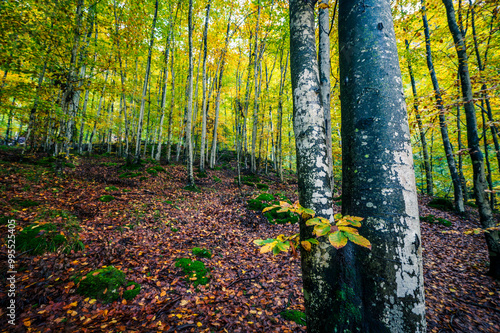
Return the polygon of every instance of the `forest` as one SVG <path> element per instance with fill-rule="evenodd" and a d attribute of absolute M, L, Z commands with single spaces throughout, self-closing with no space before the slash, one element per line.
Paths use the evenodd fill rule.
<path fill-rule="evenodd" d="M 2 1 L 0 7 L 0 255 L 2 262 L 0 300 L 1 326 L 8 332 L 444 332 L 500 332 L 500 225 L 499 221 L 500 161 L 499 125 L 500 109 L 500 2 L 493 0 L 52 0 Z"/>

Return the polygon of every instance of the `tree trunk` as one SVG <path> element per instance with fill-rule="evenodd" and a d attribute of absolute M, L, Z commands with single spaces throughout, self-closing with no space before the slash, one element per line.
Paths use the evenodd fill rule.
<path fill-rule="evenodd" d="M 422 147 L 426 180 L 426 192 L 428 196 L 433 196 L 433 185 L 432 172 L 429 155 L 425 134 L 420 113 L 418 106 L 418 97 L 416 87 L 415 79 L 413 73 L 409 44 L 407 40 L 405 40 L 407 54 L 408 68 L 411 81 L 412 90 L 414 102 L 413 103 L 421 143 Z"/>
<path fill-rule="evenodd" d="M 352 1 L 341 0 L 339 10 L 339 56 L 342 115 L 342 166 L 343 170 L 342 195 L 342 214 L 364 217 L 363 225 L 359 232 L 372 242 L 371 253 L 362 248 L 349 246 L 337 253 L 339 264 L 333 270 L 338 270 L 331 278 L 347 294 L 354 293 L 355 297 L 333 307 L 341 310 L 336 314 L 337 320 L 324 326 L 337 328 L 337 332 L 425 332 L 426 328 L 421 242 L 418 206 L 409 129 L 390 5 L 389 1 L 372 2 L 369 8 L 363 0 Z M 352 311 L 348 306 L 355 306 L 361 302 L 360 312 Z"/>
<path fill-rule="evenodd" d="M 320 96 L 320 87 L 317 58 L 315 48 L 314 15 L 313 6 L 308 1 L 298 0 L 290 0 L 290 34 L 291 76 L 293 99 L 293 125 L 296 142 L 296 147 L 299 199 L 301 206 L 313 209 L 317 215 L 325 218 L 333 222 L 332 196 L 326 151 L 326 137 L 324 123 L 324 113 Z M 320 244 L 315 246 L 309 251 L 301 251 L 301 257 L 304 293 L 308 332 L 330 332 L 334 331 L 337 313 L 334 309 L 336 305 L 331 258 L 335 256 L 333 247 L 325 240 L 320 238 Z M 312 227 L 305 226 L 305 221 L 300 220 L 300 239 L 307 239 L 312 237 Z"/>
<path fill-rule="evenodd" d="M 149 47 L 147 63 L 145 76 L 142 94 L 140 111 L 138 123 L 137 133 L 135 154 L 134 159 L 135 164 L 140 160 L 141 144 L 142 132 L 144 113 L 145 103 L 145 99 L 148 85 L 151 62 L 152 51 L 154 40 L 155 27 L 157 18 L 158 8 L 158 0 L 156 0 L 154 16 L 152 26 Z"/>
<path fill-rule="evenodd" d="M 189 34 L 189 54 L 188 93 L 188 103 L 186 119 L 187 119 L 186 126 L 186 135 L 187 155 L 187 160 L 188 186 L 195 186 L 194 180 L 193 169 L 193 152 L 191 132 L 192 120 L 193 89 L 193 48 L 192 43 L 193 27 L 192 22 L 193 0 L 189 0 L 189 12 L 188 16 Z"/>
<path fill-rule="evenodd" d="M 324 114 L 326 137 L 326 142 L 328 163 L 330 182 L 332 193 L 334 188 L 333 173 L 332 139 L 331 130 L 330 95 L 330 51 L 329 28 L 330 30 L 329 19 L 328 0 L 320 0 L 319 15 L 319 44 L 318 57 L 319 67 L 321 99 Z M 321 4 L 327 5 L 322 7 Z"/>
<path fill-rule="evenodd" d="M 278 174 L 282 184 L 284 180 L 283 175 L 283 153 L 282 149 L 283 113 L 283 97 L 284 89 L 286 78 L 286 74 L 288 67 L 289 51 L 287 51 L 285 64 L 283 62 L 283 58 L 281 58 L 280 63 L 280 81 L 278 101 L 278 136 L 277 140 L 278 150 Z"/>
<path fill-rule="evenodd" d="M 106 88 L 106 84 L 108 77 L 108 71 L 106 71 L 105 78 L 100 98 L 96 115 L 96 120 L 95 118 L 93 129 L 91 133 L 88 145 L 88 153 L 91 154 L 93 149 L 92 144 L 94 135 L 95 135 L 97 124 L 99 120 L 101 108 L 102 108 L 102 104 Z"/>
<path fill-rule="evenodd" d="M 460 178 L 456 166 L 452 146 L 449 138 L 444 109 L 443 102 L 439 85 L 435 71 L 432 58 L 430 39 L 430 33 L 426 13 L 425 0 L 421 0 L 422 8 L 422 17 L 424 29 L 426 46 L 426 54 L 427 64 L 430 74 L 434 90 L 438 111 L 439 109 L 439 116 L 440 128 L 443 142 L 443 146 L 446 156 L 454 190 L 454 198 L 456 211 L 460 213 L 465 213 L 462 189 L 460 182 Z"/>
<path fill-rule="evenodd" d="M 483 228 L 495 227 L 496 222 L 489 204 L 488 203 L 485 190 L 487 189 L 484 168 L 484 162 L 483 155 L 481 151 L 477 127 L 477 123 L 473 99 L 472 89 L 468 67 L 468 61 L 467 52 L 463 36 L 457 24 L 452 0 L 443 0 L 446 9 L 449 28 L 455 43 L 455 47 L 459 61 L 459 70 L 461 81 L 462 93 L 467 126 L 467 137 L 469 152 L 473 166 L 473 173 L 474 193 L 478 207 L 480 217 L 480 221 Z M 500 279 L 500 236 L 499 231 L 491 231 L 485 234 L 486 242 L 489 250 L 490 268 L 489 272 L 495 279 Z"/>
<path fill-rule="evenodd" d="M 203 96 L 202 101 L 202 130 L 200 148 L 200 164 L 199 168 L 201 173 L 205 172 L 205 146 L 206 136 L 207 114 L 207 75 L 206 71 L 207 63 L 207 51 L 208 53 L 207 40 L 208 30 L 210 9 L 211 5 L 211 0 L 209 0 L 206 7 L 205 24 L 203 34 L 203 57 L 202 80 L 202 92 Z"/>

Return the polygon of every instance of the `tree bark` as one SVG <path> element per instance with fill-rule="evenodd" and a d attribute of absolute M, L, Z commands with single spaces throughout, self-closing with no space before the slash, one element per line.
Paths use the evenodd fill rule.
<path fill-rule="evenodd" d="M 422 17 L 424 29 L 426 46 L 426 54 L 427 64 L 430 74 L 434 90 L 437 106 L 439 113 L 439 121 L 444 150 L 445 152 L 452 181 L 454 190 L 454 195 L 455 207 L 457 211 L 462 214 L 465 210 L 462 189 L 460 182 L 460 178 L 457 170 L 452 147 L 449 137 L 442 97 L 436 73 L 434 67 L 432 58 L 430 37 L 430 33 L 426 13 L 425 0 L 421 0 L 422 10 Z"/>
<path fill-rule="evenodd" d="M 389 0 L 373 2 L 368 7 L 363 0 L 339 0 L 339 52 L 342 118 L 342 166 L 343 170 L 342 195 L 342 214 L 360 216 L 365 218 L 359 232 L 372 242 L 371 253 L 360 247 L 353 248 L 348 245 L 345 250 L 338 251 L 338 273 L 339 289 L 356 294 L 350 302 L 353 307 L 361 302 L 360 312 L 350 310 L 348 301 L 341 303 L 337 321 L 330 324 L 340 332 L 426 332 L 422 256 L 418 204 L 408 123 L 390 4 Z"/>
<path fill-rule="evenodd" d="M 257 16 L 255 32 L 254 57 L 254 82 L 255 86 L 254 99 L 254 108 L 253 117 L 252 136 L 251 159 L 251 167 L 250 172 L 255 173 L 256 171 L 256 140 L 257 136 L 258 116 L 258 90 L 259 88 L 257 83 L 258 77 L 258 63 L 260 59 L 257 54 L 258 52 L 258 36 L 260 16 L 261 11 L 260 0 L 258 0 L 257 5 L 258 7 L 257 12 Z"/>
<path fill-rule="evenodd" d="M 473 173 L 474 193 L 478 207 L 480 217 L 480 221 L 483 228 L 495 227 L 496 222 L 486 196 L 485 190 L 487 189 L 484 168 L 484 159 L 480 147 L 475 110 L 474 106 L 471 81 L 468 66 L 468 59 L 466 47 L 463 36 L 457 24 L 452 0 L 443 0 L 446 10 L 449 29 L 453 37 L 455 43 L 455 47 L 459 61 L 459 71 L 461 80 L 462 94 L 467 126 L 467 139 L 469 151 L 473 167 Z M 489 272 L 495 279 L 500 279 L 500 236 L 499 231 L 492 231 L 485 234 L 486 242 L 489 250 L 490 268 Z"/>

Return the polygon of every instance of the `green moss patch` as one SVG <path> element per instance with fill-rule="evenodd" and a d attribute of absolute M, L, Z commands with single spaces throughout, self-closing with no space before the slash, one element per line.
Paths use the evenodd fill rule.
<path fill-rule="evenodd" d="M 433 224 L 440 224 L 447 227 L 449 227 L 453 224 L 451 222 L 443 218 L 434 216 L 435 215 L 430 214 L 426 216 L 420 216 L 420 219 L 421 221 Z"/>
<path fill-rule="evenodd" d="M 35 201 L 29 200 L 23 200 L 19 198 L 13 198 L 15 199 L 11 199 L 10 201 L 13 205 L 18 207 L 21 208 L 27 208 L 37 206 L 39 205 L 39 203 Z"/>
<path fill-rule="evenodd" d="M 120 173 L 119 178 L 133 178 L 141 175 L 143 173 L 139 172 L 135 172 L 137 173 L 131 172 L 125 172 L 121 174 Z"/>
<path fill-rule="evenodd" d="M 80 241 L 75 228 L 67 228 L 51 223 L 45 223 L 43 224 L 32 224 L 22 229 L 16 237 L 16 250 L 19 252 L 31 251 L 31 254 L 38 255 L 47 252 L 54 252 L 61 248 L 66 252 L 83 250 L 85 245 Z"/>
<path fill-rule="evenodd" d="M 163 167 L 159 166 L 154 166 L 147 169 L 146 170 L 149 174 L 153 176 L 157 176 L 159 172 L 166 172 L 166 171 Z"/>
<path fill-rule="evenodd" d="M 257 183 L 256 185 L 258 189 L 263 190 L 267 190 L 269 189 L 269 185 L 261 183 Z"/>
<path fill-rule="evenodd" d="M 175 267 L 180 267 L 183 271 L 186 276 L 186 281 L 192 283 L 194 287 L 200 285 L 204 285 L 208 284 L 210 278 L 209 273 L 205 266 L 203 262 L 199 261 L 193 261 L 188 258 L 177 258 L 176 261 Z"/>
<path fill-rule="evenodd" d="M 220 183 L 221 181 L 221 179 L 217 177 L 216 178 L 214 175 L 213 180 L 215 183 Z"/>
<path fill-rule="evenodd" d="M 138 283 L 126 280 L 125 273 L 112 266 L 109 266 L 90 272 L 83 277 L 77 278 L 75 282 L 78 286 L 77 293 L 83 296 L 99 299 L 105 303 L 109 303 L 117 300 L 121 297 L 127 300 L 130 300 L 134 298 L 139 294 L 141 287 Z"/>
<path fill-rule="evenodd" d="M 433 198 L 428 204 L 428 206 L 434 208 L 439 209 L 443 211 L 452 211 L 455 209 L 454 204 L 451 200 L 444 198 Z"/>
<path fill-rule="evenodd" d="M 195 185 L 188 185 L 184 187 L 184 190 L 186 190 L 199 193 L 201 192 L 201 189 Z"/>
<path fill-rule="evenodd" d="M 8 225 L 10 220 L 14 220 L 15 222 L 15 217 L 11 216 L 3 215 L 4 216 L 0 216 L 0 225 Z"/>
<path fill-rule="evenodd" d="M 115 200 L 115 198 L 113 196 L 109 195 L 104 195 L 99 198 L 99 201 L 104 202 L 109 202 Z"/>
<path fill-rule="evenodd" d="M 206 258 L 210 259 L 212 256 L 212 254 L 210 250 L 202 248 L 201 248 L 196 247 L 192 249 L 192 253 L 197 256 L 200 257 Z"/>
<path fill-rule="evenodd" d="M 199 178 L 207 178 L 208 176 L 209 175 L 205 172 L 199 172 L 195 175 Z"/>
<path fill-rule="evenodd" d="M 119 188 L 118 188 L 114 186 L 108 186 L 110 187 L 105 187 L 105 190 L 109 192 L 114 191 L 119 191 Z"/>
<path fill-rule="evenodd" d="M 306 324 L 306 317 L 305 313 L 302 312 L 297 310 L 287 310 L 280 312 L 280 314 L 285 320 L 293 321 L 300 325 L 305 326 Z"/>

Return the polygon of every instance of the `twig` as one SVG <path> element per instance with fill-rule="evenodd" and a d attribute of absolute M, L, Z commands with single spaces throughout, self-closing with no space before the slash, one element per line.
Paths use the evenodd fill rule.
<path fill-rule="evenodd" d="M 476 306 L 477 307 L 479 307 L 495 311 L 500 313 L 500 309 L 496 308 L 497 307 L 492 307 L 475 303 L 470 302 L 459 299 L 456 299 L 463 303 Z"/>
<path fill-rule="evenodd" d="M 181 299 L 181 296 L 179 296 L 173 299 L 162 307 L 156 314 L 157 317 L 167 308 L 174 305 L 177 302 Z"/>
<path fill-rule="evenodd" d="M 240 278 L 234 281 L 227 286 L 227 288 L 228 288 L 237 283 L 242 281 L 254 279 L 260 276 L 263 273 L 259 273 L 258 275 L 252 277 L 244 278 Z"/>

